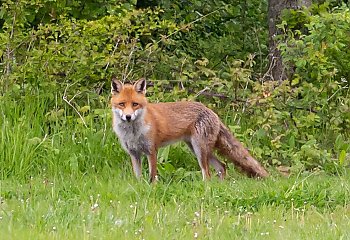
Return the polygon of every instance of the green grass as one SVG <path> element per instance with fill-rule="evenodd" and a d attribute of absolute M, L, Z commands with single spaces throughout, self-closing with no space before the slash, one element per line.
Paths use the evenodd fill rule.
<path fill-rule="evenodd" d="M 231 178 L 223 182 L 215 181 L 202 183 L 198 172 L 198 180 L 161 182 L 151 185 L 144 181 L 138 182 L 126 174 L 106 172 L 100 174 L 45 176 L 37 176 L 27 181 L 18 181 L 14 177 L 1 181 L 0 233 L 8 239 L 90 239 L 170 239 L 193 239 L 196 234 L 201 239 L 349 239 L 350 235 L 348 230 L 350 209 L 348 204 L 350 199 L 349 176 L 339 177 L 331 177 L 322 174 L 288 179 L 280 178 L 258 181 L 244 177 L 236 179 Z"/>
<path fill-rule="evenodd" d="M 159 165 L 161 180 L 155 185 L 149 185 L 146 180 L 136 181 L 132 175 L 129 157 L 121 150 L 111 129 L 109 115 L 104 113 L 96 119 L 86 118 L 89 128 L 85 128 L 74 114 L 60 115 L 60 109 L 40 97 L 33 97 L 16 100 L 0 98 L 0 113 L 1 117 L 0 162 L 1 177 L 0 186 L 0 227 L 1 239 L 195 239 L 349 239 L 350 193 L 350 176 L 345 169 L 340 176 L 329 175 L 323 172 L 303 173 L 287 178 L 280 177 L 275 172 L 269 179 L 262 181 L 247 178 L 235 172 L 230 164 L 229 175 L 226 181 L 220 182 L 215 178 L 208 182 L 202 182 L 196 159 L 181 145 L 161 151 L 159 158 L 164 162 Z M 166 163 L 170 161 L 176 166 L 176 171 Z M 147 167 L 143 169 L 147 177 Z M 68 107 L 64 112 L 72 111 Z"/>

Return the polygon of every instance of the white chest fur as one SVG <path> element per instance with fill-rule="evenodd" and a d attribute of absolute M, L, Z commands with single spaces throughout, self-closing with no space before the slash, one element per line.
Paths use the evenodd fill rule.
<path fill-rule="evenodd" d="M 119 139 L 124 149 L 130 154 L 137 155 L 141 155 L 142 153 L 146 154 L 150 154 L 150 143 L 147 137 L 147 134 L 150 128 L 149 126 L 144 123 L 143 115 L 135 120 L 130 122 L 125 121 L 121 120 L 118 116 L 115 116 L 114 121 L 113 128 Z M 118 113 L 113 112 L 114 115 Z"/>

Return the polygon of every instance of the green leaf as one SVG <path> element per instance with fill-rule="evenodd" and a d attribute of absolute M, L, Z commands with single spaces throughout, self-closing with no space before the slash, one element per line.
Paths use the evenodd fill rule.
<path fill-rule="evenodd" d="M 338 150 L 342 149 L 342 148 L 344 144 L 343 136 L 341 135 L 342 134 L 338 135 L 335 141 L 334 146 L 336 150 Z"/>
<path fill-rule="evenodd" d="M 300 79 L 301 78 L 297 77 L 293 79 L 291 83 L 292 86 L 294 86 L 298 84 L 299 84 L 300 80 Z"/>
<path fill-rule="evenodd" d="M 342 167 L 344 164 L 344 163 L 346 156 L 346 151 L 344 150 L 342 150 L 339 155 L 339 163 Z"/>
<path fill-rule="evenodd" d="M 159 150 L 159 154 L 158 152 L 159 157 L 159 161 L 160 163 L 165 162 L 168 160 L 169 153 L 170 149 L 170 146 L 167 146 Z"/>
<path fill-rule="evenodd" d="M 39 144 L 42 140 L 40 138 L 36 137 L 35 137 L 30 139 L 29 138 L 28 143 L 31 145 L 35 145 Z"/>
<path fill-rule="evenodd" d="M 90 111 L 90 106 L 82 106 L 84 107 L 80 108 L 80 112 L 85 113 L 89 111 Z"/>
<path fill-rule="evenodd" d="M 257 139 L 259 139 L 259 140 L 265 137 L 266 135 L 266 134 L 265 130 L 261 128 L 262 129 L 259 129 L 256 133 Z"/>
<path fill-rule="evenodd" d="M 166 173 L 172 173 L 176 170 L 175 167 L 170 163 L 168 162 L 164 164 L 164 169 Z"/>
<path fill-rule="evenodd" d="M 293 135 L 289 138 L 288 143 L 290 148 L 294 148 L 295 146 L 295 138 Z"/>

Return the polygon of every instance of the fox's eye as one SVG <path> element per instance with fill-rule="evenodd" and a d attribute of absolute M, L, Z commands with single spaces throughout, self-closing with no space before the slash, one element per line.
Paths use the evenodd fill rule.
<path fill-rule="evenodd" d="M 122 107 L 125 107 L 125 103 L 122 102 L 122 103 L 117 104 Z"/>
<path fill-rule="evenodd" d="M 138 103 L 134 103 L 132 104 L 134 108 L 135 107 L 139 105 Z"/>

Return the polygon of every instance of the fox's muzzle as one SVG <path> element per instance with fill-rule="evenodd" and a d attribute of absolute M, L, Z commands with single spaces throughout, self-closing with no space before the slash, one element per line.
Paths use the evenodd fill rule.
<path fill-rule="evenodd" d="M 141 115 L 142 115 L 143 111 L 142 109 L 139 109 L 134 112 L 131 114 L 124 114 L 124 113 L 121 109 L 113 108 L 113 112 L 123 121 L 131 122 L 135 120 Z"/>

